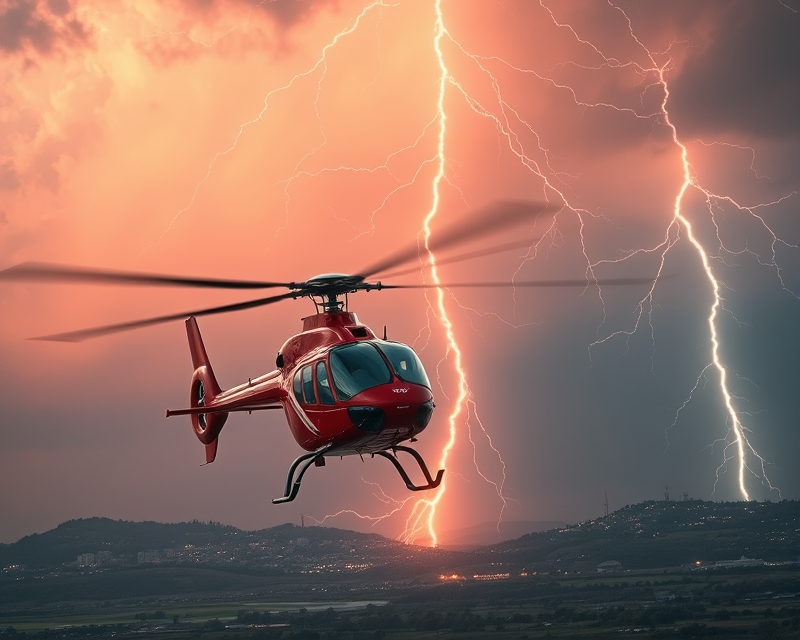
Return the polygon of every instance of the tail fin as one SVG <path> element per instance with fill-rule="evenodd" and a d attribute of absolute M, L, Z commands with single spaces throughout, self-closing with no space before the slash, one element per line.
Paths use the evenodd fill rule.
<path fill-rule="evenodd" d="M 186 326 L 190 352 L 194 371 L 191 384 L 190 401 L 193 408 L 207 405 L 214 400 L 221 390 L 213 371 L 195 318 L 191 316 L 186 321 Z M 205 445 L 206 463 L 211 463 L 215 460 L 218 444 L 218 436 L 228 416 L 228 413 L 210 413 L 208 414 L 195 414 L 191 415 L 193 429 L 199 440 Z"/>
<path fill-rule="evenodd" d="M 186 321 L 186 328 L 193 368 L 196 371 L 201 368 L 205 368 L 207 378 L 204 382 L 213 383 L 211 388 L 207 388 L 207 393 L 211 394 L 212 398 L 220 393 L 220 388 L 217 382 L 206 351 L 195 317 L 191 316 Z"/>
<path fill-rule="evenodd" d="M 218 443 L 218 437 L 210 444 L 205 445 L 206 464 L 212 463 L 215 459 L 217 451 Z"/>

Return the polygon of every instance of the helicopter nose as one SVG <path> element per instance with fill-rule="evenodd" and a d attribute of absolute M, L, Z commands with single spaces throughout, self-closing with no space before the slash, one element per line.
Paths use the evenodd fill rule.
<path fill-rule="evenodd" d="M 385 425 L 394 428 L 404 428 L 414 432 L 418 432 L 424 429 L 431 419 L 434 405 L 431 393 L 427 388 L 418 385 L 396 384 L 386 389 L 383 401 L 379 404 L 386 414 Z"/>
<path fill-rule="evenodd" d="M 383 409 L 377 406 L 352 406 L 347 409 L 350 420 L 359 430 L 368 433 L 377 433 L 381 431 L 385 422 L 385 413 Z"/>
<path fill-rule="evenodd" d="M 423 386 L 396 381 L 391 384 L 368 389 L 352 399 L 357 402 L 347 408 L 348 416 L 353 425 L 361 432 L 374 434 L 390 429 L 396 429 L 411 435 L 424 429 L 430 421 L 434 406 L 433 398 L 430 390 Z"/>
<path fill-rule="evenodd" d="M 432 417 L 435 405 L 432 399 L 425 402 L 420 405 L 412 422 L 415 432 L 418 433 L 426 428 Z"/>

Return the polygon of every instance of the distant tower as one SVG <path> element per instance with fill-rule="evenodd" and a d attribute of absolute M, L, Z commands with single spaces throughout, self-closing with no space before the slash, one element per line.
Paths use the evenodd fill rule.
<path fill-rule="evenodd" d="M 604 505 L 605 512 L 605 516 L 608 516 L 609 512 L 609 505 L 608 501 L 607 492 L 604 492 L 605 496 Z"/>
<path fill-rule="evenodd" d="M 684 492 L 683 495 L 683 501 L 688 501 L 688 492 Z"/>
<path fill-rule="evenodd" d="M 665 486 L 664 494 L 664 498 L 666 502 L 670 501 L 669 487 L 667 486 Z"/>
<path fill-rule="evenodd" d="M 301 513 L 301 527 L 305 528 L 304 527 L 305 525 L 304 522 L 304 514 Z"/>

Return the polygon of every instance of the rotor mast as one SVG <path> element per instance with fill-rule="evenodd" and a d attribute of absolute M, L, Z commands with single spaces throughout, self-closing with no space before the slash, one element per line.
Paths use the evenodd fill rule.
<path fill-rule="evenodd" d="M 318 314 L 320 311 L 320 306 L 322 309 L 322 313 L 331 313 L 347 311 L 347 294 L 344 294 L 344 300 L 338 299 L 341 294 L 335 293 L 326 293 L 321 296 L 322 300 L 318 301 L 315 296 L 310 296 L 315 305 Z"/>

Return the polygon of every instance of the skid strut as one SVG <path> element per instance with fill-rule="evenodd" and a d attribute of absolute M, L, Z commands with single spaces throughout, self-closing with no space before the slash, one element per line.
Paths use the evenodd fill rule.
<path fill-rule="evenodd" d="M 304 454 L 295 459 L 288 470 L 286 484 L 285 493 L 283 497 L 272 500 L 273 504 L 285 503 L 294 500 L 298 493 L 303 475 L 312 463 L 318 463 L 318 467 L 324 465 L 324 454 L 331 448 L 332 444 L 329 444 L 324 447 L 316 451 Z M 300 465 L 300 470 L 293 482 L 295 472 Z"/>
<path fill-rule="evenodd" d="M 373 456 L 377 455 L 387 458 L 394 466 L 402 478 L 407 488 L 412 491 L 419 491 L 433 489 L 440 485 L 444 472 L 443 468 L 439 470 L 435 478 L 432 477 L 421 455 L 413 449 L 400 445 L 392 447 L 391 452 L 383 450 L 372 453 Z M 301 455 L 293 461 L 288 471 L 284 496 L 272 500 L 273 504 L 278 504 L 293 501 L 298 494 L 303 476 L 311 465 L 324 466 L 324 455 L 331 449 L 332 443 L 318 450 Z M 414 485 L 402 465 L 396 457 L 396 451 L 403 451 L 409 453 L 417 462 L 427 482 L 423 485 Z"/>
<path fill-rule="evenodd" d="M 438 471 L 435 480 L 431 475 L 423 459 L 419 453 L 413 449 L 401 445 L 397 445 L 392 448 L 392 453 L 385 450 L 376 452 L 372 455 L 379 455 L 389 460 L 394 466 L 401 476 L 407 488 L 412 491 L 419 491 L 433 489 L 439 486 L 444 472 L 443 468 Z M 403 467 L 396 457 L 396 451 L 404 451 L 413 456 L 418 463 L 423 474 L 427 482 L 425 485 L 414 485 Z"/>

